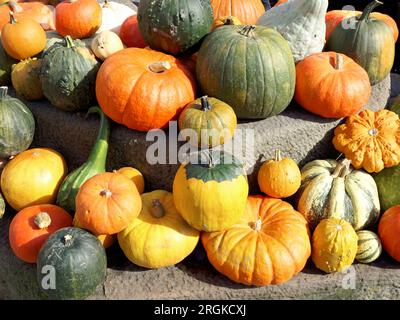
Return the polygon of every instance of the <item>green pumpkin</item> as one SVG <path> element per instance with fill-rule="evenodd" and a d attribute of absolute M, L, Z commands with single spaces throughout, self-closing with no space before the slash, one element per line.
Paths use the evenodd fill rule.
<path fill-rule="evenodd" d="M 62 183 L 57 196 L 57 204 L 73 214 L 75 211 L 75 199 L 81 185 L 96 174 L 106 172 L 106 167 L 105 169 L 108 147 L 108 142 L 110 131 L 108 118 L 104 114 L 99 107 L 93 107 L 89 109 L 88 114 L 93 113 L 98 113 L 101 119 L 100 123 L 100 127 L 96 141 L 90 153 L 88 160 L 81 166 L 70 173 Z"/>
<path fill-rule="evenodd" d="M 73 40 L 68 35 L 62 43 L 57 42 L 47 49 L 42 59 L 41 78 L 43 92 L 47 99 L 56 107 L 66 111 L 76 111 L 86 109 L 95 102 L 95 83 L 96 77 L 100 64 L 93 55 L 80 40 Z"/>
<path fill-rule="evenodd" d="M 382 245 L 380 240 L 378 236 L 374 232 L 366 230 L 362 230 L 357 232 L 358 240 L 358 247 L 356 256 L 356 260 L 361 263 L 370 263 L 378 259 L 382 252 Z"/>
<path fill-rule="evenodd" d="M 11 97 L 7 95 L 8 88 L 3 86 L 4 87 L 0 87 L 0 160 L 6 159 L 28 149 L 33 140 L 35 129 L 35 121 L 31 112 L 21 100 Z"/>
<path fill-rule="evenodd" d="M 345 220 L 351 224 L 355 230 L 359 230 L 373 226 L 377 222 L 380 212 L 380 205 L 377 187 L 372 176 L 361 170 L 354 170 L 350 165 L 350 161 L 346 159 L 339 162 L 332 160 L 316 160 L 309 163 L 304 166 L 301 171 L 301 187 L 296 195 L 297 199 L 297 210 L 304 215 L 311 228 L 315 228 L 322 219 L 334 218 Z"/>
<path fill-rule="evenodd" d="M 37 263 L 37 278 L 40 289 L 51 299 L 84 299 L 93 293 L 99 285 L 103 283 L 106 275 L 107 261 L 105 250 L 100 242 L 95 236 L 88 232 L 79 228 L 67 227 L 59 230 L 51 235 L 44 244 L 39 253 Z M 53 270 L 55 277 L 54 282 L 55 288 L 51 288 L 51 277 Z"/>
<path fill-rule="evenodd" d="M 195 51 L 197 45 L 203 37 L 209 33 L 214 19 L 211 5 L 209 0 L 166 0 L 162 1 L 146 0 L 141 0 L 138 9 L 138 22 L 141 34 L 152 49 L 176 55 L 189 51 Z"/>
<path fill-rule="evenodd" d="M 374 85 L 380 82 L 387 77 L 391 70 L 394 62 L 395 50 L 395 44 L 392 32 L 390 28 L 384 21 L 372 18 L 370 18 L 370 14 L 374 8 L 382 3 L 375 0 L 368 5 L 364 10 L 361 16 L 357 18 L 351 17 L 344 20 L 333 30 L 327 42 L 325 50 L 342 53 L 350 57 L 354 60 L 366 70 L 370 79 L 371 84 Z M 355 18 L 356 20 L 355 28 L 349 28 L 352 24 Z"/>
<path fill-rule="evenodd" d="M 4 49 L 1 40 L 0 42 L 0 86 L 9 85 L 11 82 L 11 71 L 12 65 L 18 63 L 18 61 L 12 58 L 6 53 Z"/>
<path fill-rule="evenodd" d="M 286 40 L 275 30 L 261 26 L 224 26 L 217 29 L 205 38 L 199 52 L 197 62 L 197 78 L 203 93 L 221 100 L 230 105 L 234 110 L 238 118 L 249 119 L 261 119 L 281 113 L 289 104 L 293 97 L 295 88 L 295 66 L 293 56 Z"/>
<path fill-rule="evenodd" d="M 377 185 L 378 189 L 381 206 L 383 211 L 385 211 L 393 206 L 400 204 L 400 165 L 386 168 L 374 176 L 375 181 Z"/>

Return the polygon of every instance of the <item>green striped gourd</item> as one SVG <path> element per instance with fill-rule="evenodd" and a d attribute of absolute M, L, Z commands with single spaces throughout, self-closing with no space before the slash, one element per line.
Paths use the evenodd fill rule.
<path fill-rule="evenodd" d="M 70 173 L 62 183 L 57 196 L 57 204 L 73 214 L 75 211 L 75 199 L 81 185 L 96 174 L 103 173 L 106 171 L 106 163 L 108 148 L 108 142 L 110 131 L 109 120 L 98 106 L 89 108 L 88 114 L 93 113 L 98 113 L 100 116 L 100 127 L 96 141 L 90 153 L 88 160 L 81 166 Z"/>
<path fill-rule="evenodd" d="M 378 259 L 382 252 L 382 245 L 378 235 L 371 231 L 366 230 L 362 230 L 357 232 L 358 240 L 358 248 L 356 256 L 356 260 L 361 263 L 370 263 Z"/>
<path fill-rule="evenodd" d="M 351 166 L 349 160 L 345 159 L 339 162 L 332 160 L 316 160 L 309 163 L 304 166 L 301 171 L 302 183 L 297 195 L 298 209 L 305 217 L 313 229 L 322 219 L 333 218 L 342 219 L 348 222 L 357 230 L 363 229 L 373 225 L 378 219 L 380 211 L 380 206 L 377 188 L 374 180 L 371 175 L 361 170 L 354 170 Z"/>

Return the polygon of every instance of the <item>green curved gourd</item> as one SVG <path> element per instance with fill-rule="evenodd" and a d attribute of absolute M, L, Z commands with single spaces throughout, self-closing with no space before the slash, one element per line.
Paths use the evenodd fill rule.
<path fill-rule="evenodd" d="M 8 89 L 5 85 L 0 88 L 0 160 L 5 160 L 12 156 L 16 155 L 21 152 L 26 150 L 32 142 L 35 131 L 35 121 L 31 112 L 21 100 L 11 97 L 7 94 Z"/>
<path fill-rule="evenodd" d="M 11 71 L 12 65 L 18 63 L 18 61 L 10 57 L 5 51 L 1 42 L 0 40 L 0 85 L 7 85 L 11 83 Z"/>
<path fill-rule="evenodd" d="M 166 52 L 175 55 L 181 54 L 196 46 L 203 37 L 209 33 L 214 19 L 211 5 L 209 0 L 166 0 L 162 1 L 146 0 L 141 0 L 138 9 L 138 22 L 141 33 L 145 40 L 153 49 Z"/>
<path fill-rule="evenodd" d="M 107 260 L 105 250 L 99 240 L 92 234 L 80 228 L 67 227 L 59 230 L 51 235 L 40 250 L 37 261 L 37 278 L 40 289 L 51 299 L 85 299 L 95 291 L 97 287 L 104 282 L 106 274 Z"/>
<path fill-rule="evenodd" d="M 197 78 L 203 93 L 221 100 L 230 105 L 234 110 L 238 118 L 249 119 L 261 119 L 281 113 L 288 106 L 294 95 L 296 74 L 293 56 L 287 41 L 275 30 L 261 26 L 221 26 L 206 37 L 199 51 L 196 68 Z"/>
<path fill-rule="evenodd" d="M 100 115 L 100 127 L 96 141 L 90 153 L 88 160 L 81 166 L 70 173 L 61 184 L 57 198 L 57 204 L 73 214 L 75 211 L 75 199 L 81 185 L 96 174 L 106 172 L 106 163 L 108 148 L 108 142 L 110 131 L 110 127 L 108 119 L 99 107 L 93 107 L 89 109 L 88 114 L 97 113 Z"/>
<path fill-rule="evenodd" d="M 375 0 L 366 7 L 360 17 L 356 19 L 356 23 L 354 28 L 349 28 L 353 23 L 355 17 L 346 18 L 343 22 L 338 24 L 329 37 L 325 50 L 343 53 L 350 57 L 354 60 L 366 70 L 370 79 L 371 84 L 374 85 L 382 81 L 390 72 L 394 63 L 395 49 L 395 44 L 392 31 L 388 25 L 383 21 L 374 18 L 370 18 L 370 14 L 376 6 L 383 4 Z"/>
<path fill-rule="evenodd" d="M 47 99 L 56 107 L 66 111 L 76 111 L 86 109 L 95 102 L 95 83 L 96 77 L 100 64 L 84 43 L 79 40 L 73 40 L 70 36 L 66 36 L 62 43 L 56 42 L 49 48 L 48 48 L 43 56 L 41 71 L 41 80 L 43 92 Z"/>

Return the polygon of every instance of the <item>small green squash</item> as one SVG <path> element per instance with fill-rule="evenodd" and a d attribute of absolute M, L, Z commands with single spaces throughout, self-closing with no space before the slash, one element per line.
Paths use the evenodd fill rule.
<path fill-rule="evenodd" d="M 166 0 L 162 1 L 146 0 L 141 0 L 138 9 L 138 23 L 141 34 L 152 49 L 169 53 L 173 55 L 178 55 L 194 48 L 202 39 L 206 35 L 210 32 L 214 20 L 212 8 L 209 0 Z"/>
<path fill-rule="evenodd" d="M 371 231 L 366 230 L 362 230 L 357 232 L 358 240 L 358 246 L 357 253 L 355 258 L 358 262 L 367 264 L 372 262 L 378 259 L 382 252 L 382 245 L 378 235 Z"/>
<path fill-rule="evenodd" d="M 196 71 L 199 84 L 203 93 L 221 100 L 230 105 L 234 110 L 238 118 L 249 119 L 257 119 L 266 118 L 280 113 L 288 106 L 294 95 L 296 74 L 293 56 L 287 41 L 275 30 L 261 26 L 222 26 L 214 31 L 205 38 L 198 55 Z"/>
<path fill-rule="evenodd" d="M 40 289 L 51 299 L 58 299 L 62 300 L 73 299 L 84 299 L 93 293 L 99 285 L 103 283 L 106 275 L 107 261 L 105 250 L 99 240 L 92 234 L 80 228 L 68 227 L 59 230 L 51 235 L 40 250 L 37 261 L 37 278 Z"/>
<path fill-rule="evenodd" d="M 350 57 L 363 67 L 367 71 L 371 84 L 374 85 L 382 81 L 390 72 L 394 63 L 395 49 L 395 44 L 392 30 L 384 21 L 370 17 L 370 14 L 374 8 L 382 3 L 376 0 L 373 0 L 364 10 L 361 16 L 356 19 L 356 24 L 354 28 L 348 28 L 356 18 L 352 17 L 346 18 L 343 22 L 338 24 L 329 37 L 325 50 L 343 53 Z"/>
<path fill-rule="evenodd" d="M 90 153 L 88 160 L 81 166 L 70 173 L 62 183 L 57 196 L 57 204 L 73 214 L 75 211 L 75 199 L 81 185 L 96 174 L 106 172 L 106 167 L 105 169 L 108 147 L 108 142 L 110 131 L 109 120 L 98 106 L 89 108 L 88 114 L 93 113 L 98 113 L 100 116 L 100 127 L 96 141 Z"/>
<path fill-rule="evenodd" d="M 5 51 L 1 42 L 0 40 L 0 86 L 9 85 L 11 81 L 11 69 L 13 64 L 18 63 L 18 61 L 10 57 Z"/>
<path fill-rule="evenodd" d="M 400 165 L 389 167 L 390 168 L 385 168 L 380 172 L 374 176 L 375 181 L 377 185 L 382 211 L 385 211 L 392 207 L 396 205 L 400 205 Z"/>
<path fill-rule="evenodd" d="M 5 160 L 12 156 L 14 156 L 27 149 L 31 144 L 34 136 L 35 128 L 35 121 L 31 112 L 21 100 L 8 96 L 8 88 L 4 86 L 0 88 L 0 160 Z"/>
<path fill-rule="evenodd" d="M 42 59 L 41 78 L 42 87 L 44 94 L 49 101 L 56 107 L 66 111 L 76 111 L 86 109 L 95 102 L 95 83 L 96 77 L 100 64 L 84 43 L 79 40 L 73 40 L 70 36 L 66 36 L 62 44 L 57 42 L 47 50 Z"/>

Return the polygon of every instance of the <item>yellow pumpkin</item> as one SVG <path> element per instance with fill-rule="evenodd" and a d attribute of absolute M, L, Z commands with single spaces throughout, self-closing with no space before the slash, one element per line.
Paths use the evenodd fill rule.
<path fill-rule="evenodd" d="M 45 148 L 34 148 L 23 152 L 18 155 L 9 162 L 4 169 L 1 176 L 1 188 L 5 198 L 12 208 L 19 210 L 29 206 L 41 204 L 51 204 L 55 202 L 59 186 L 63 180 L 67 172 L 67 167 L 64 159 L 61 154 L 51 149 Z"/>
<path fill-rule="evenodd" d="M 123 167 L 116 171 L 121 174 L 122 174 L 131 180 L 136 186 L 139 192 L 139 194 L 143 194 L 145 187 L 145 183 L 144 178 L 141 172 L 138 170 L 134 168 L 130 167 Z"/>
<path fill-rule="evenodd" d="M 29 101 L 38 100 L 44 97 L 43 93 L 41 83 L 39 78 L 41 66 L 41 61 L 36 58 L 29 58 L 22 61 L 17 64 L 13 65 L 12 70 L 11 77 L 12 83 L 18 95 Z"/>
<path fill-rule="evenodd" d="M 242 164 L 235 158 L 231 155 L 222 151 L 212 151 L 200 152 L 181 165 L 176 174 L 173 184 L 173 193 L 175 205 L 179 212 L 190 225 L 198 230 L 210 232 L 216 231 L 220 231 L 229 227 L 238 221 L 244 212 L 249 189 L 246 174 Z"/>
<path fill-rule="evenodd" d="M 222 16 L 215 20 L 213 24 L 212 29 L 213 30 L 219 27 L 226 25 L 242 25 L 242 23 L 237 17 L 233 16 Z"/>
<path fill-rule="evenodd" d="M 280 150 L 276 150 L 274 159 L 264 162 L 259 171 L 258 176 L 258 182 L 261 191 L 270 196 L 276 198 L 284 198 L 289 197 L 296 193 L 301 184 L 301 172 L 295 161 L 290 158 L 284 158 L 282 159 Z"/>
<path fill-rule="evenodd" d="M 358 237 L 352 226 L 345 220 L 333 218 L 321 220 L 315 230 L 312 239 L 312 259 L 316 267 L 328 273 L 343 271 L 351 265 L 354 261 L 357 253 L 358 243 Z"/>
<path fill-rule="evenodd" d="M 175 207 L 172 194 L 163 190 L 157 190 L 152 192 L 141 194 L 143 207 L 140 214 L 137 218 L 133 220 L 129 226 L 118 234 L 119 245 L 129 260 L 135 264 L 147 268 L 159 268 L 173 265 L 178 263 L 188 256 L 195 248 L 199 239 L 200 233 L 188 225 L 179 214 Z"/>

